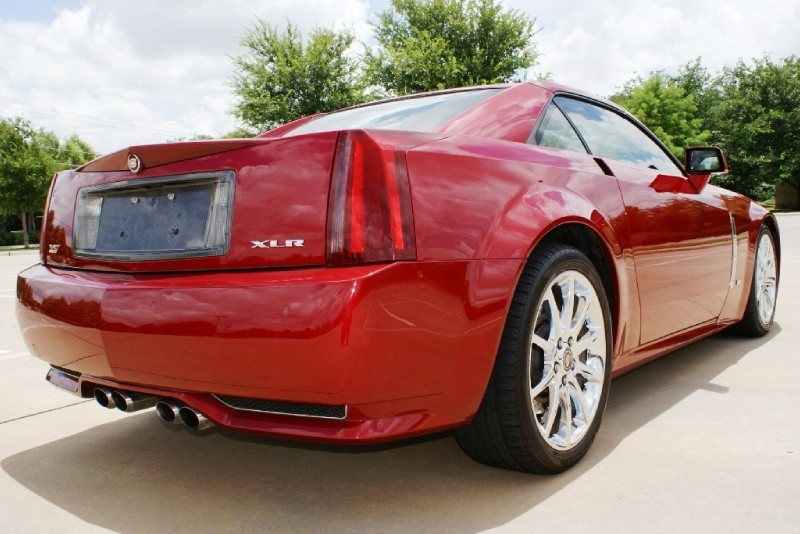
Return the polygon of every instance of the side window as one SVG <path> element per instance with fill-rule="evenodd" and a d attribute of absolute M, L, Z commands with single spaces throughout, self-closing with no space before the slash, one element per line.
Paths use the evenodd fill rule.
<path fill-rule="evenodd" d="M 561 111 L 554 105 L 550 105 L 546 111 L 541 123 L 534 136 L 532 141 L 536 144 L 542 146 L 569 150 L 586 153 L 586 149 L 575 131 Z"/>
<path fill-rule="evenodd" d="M 563 97 L 556 97 L 555 102 L 577 128 L 593 155 L 625 161 L 644 167 L 655 169 L 670 174 L 681 176 L 682 172 L 664 150 L 632 122 L 611 110 L 582 101 Z"/>

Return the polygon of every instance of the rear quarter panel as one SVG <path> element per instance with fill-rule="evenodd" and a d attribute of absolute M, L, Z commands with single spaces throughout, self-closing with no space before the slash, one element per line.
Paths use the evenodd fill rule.
<path fill-rule="evenodd" d="M 590 156 L 537 147 L 520 143 L 464 137 L 455 137 L 414 148 L 407 154 L 414 212 L 418 259 L 422 261 L 495 260 L 517 259 L 517 269 L 486 279 L 466 280 L 472 291 L 480 291 L 486 298 L 501 302 L 507 308 L 525 262 L 537 244 L 552 230 L 564 224 L 575 223 L 585 225 L 601 238 L 617 283 L 612 300 L 617 303 L 615 353 L 634 348 L 638 340 L 639 316 L 638 300 L 624 206 L 615 178 L 605 175 Z"/>

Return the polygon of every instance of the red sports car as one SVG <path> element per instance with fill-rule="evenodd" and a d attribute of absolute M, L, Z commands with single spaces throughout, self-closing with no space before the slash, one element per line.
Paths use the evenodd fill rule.
<path fill-rule="evenodd" d="M 454 90 L 387 100 L 293 122 L 252 139 L 133 146 L 57 175 L 52 182 L 41 243 L 41 263 L 19 274 L 17 316 L 30 353 L 50 363 L 47 381 L 110 408 L 132 411 L 154 407 L 162 419 L 198 428 L 214 425 L 259 434 L 338 443 L 372 443 L 452 429 L 463 451 L 481 463 L 529 472 L 554 473 L 572 466 L 586 453 L 600 425 L 612 377 L 731 325 L 745 335 L 764 335 L 773 325 L 781 250 L 775 217 L 750 199 L 707 183 L 712 173 L 726 171 L 725 155 L 715 147 L 688 148 L 684 167 L 650 131 L 613 103 L 552 83 L 538 82 Z"/>

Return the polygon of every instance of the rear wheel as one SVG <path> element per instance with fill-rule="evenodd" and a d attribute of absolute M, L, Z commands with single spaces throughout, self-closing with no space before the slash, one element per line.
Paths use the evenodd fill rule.
<path fill-rule="evenodd" d="M 771 328 L 775 316 L 778 281 L 778 266 L 774 240 L 771 232 L 766 226 L 762 226 L 757 242 L 753 277 L 744 316 L 741 321 L 732 327 L 732 331 L 745 336 L 758 337 L 766 335 Z"/>
<path fill-rule="evenodd" d="M 611 325 L 608 301 L 597 271 L 585 255 L 573 247 L 548 243 L 539 247 L 526 265 L 513 298 L 493 372 L 483 400 L 471 425 L 455 432 L 456 439 L 463 450 L 475 460 L 489 465 L 539 474 L 558 473 L 577 463 L 586 453 L 598 430 L 608 395 L 611 366 Z"/>

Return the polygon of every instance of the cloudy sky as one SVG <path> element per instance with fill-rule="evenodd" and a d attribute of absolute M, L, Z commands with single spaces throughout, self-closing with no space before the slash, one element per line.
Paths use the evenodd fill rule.
<path fill-rule="evenodd" d="M 76 132 L 102 154 L 128 145 L 162 141 L 199 134 L 219 135 L 236 127 L 230 113 L 232 63 L 230 57 L 241 53 L 239 41 L 256 16 L 280 26 L 289 20 L 306 32 L 316 26 L 352 29 L 360 41 L 369 45 L 375 13 L 386 8 L 386 0 L 0 0 L 0 116 L 23 116 L 63 137 Z M 505 0 L 507 6 L 537 18 L 539 59 L 538 71 L 550 73 L 554 80 L 603 95 L 609 94 L 633 76 L 659 69 L 673 70 L 700 55 L 711 70 L 768 53 L 774 59 L 800 53 L 800 2 L 793 0 L 605 0 L 563 0 L 556 2 Z"/>

